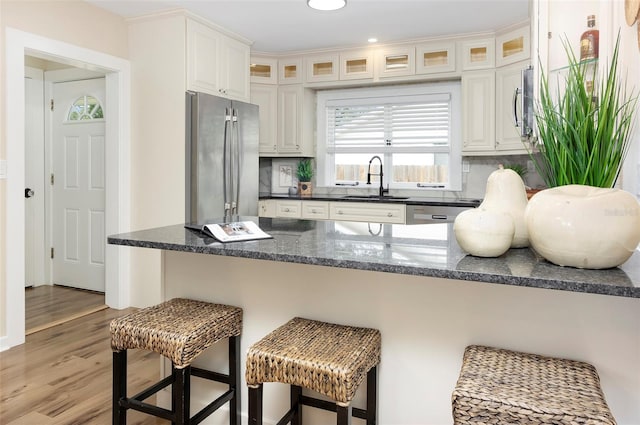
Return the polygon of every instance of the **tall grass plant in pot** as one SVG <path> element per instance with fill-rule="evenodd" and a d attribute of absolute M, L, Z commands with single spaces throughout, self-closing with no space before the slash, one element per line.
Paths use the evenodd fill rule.
<path fill-rule="evenodd" d="M 544 258 L 558 265 L 597 269 L 614 267 L 623 263 L 630 257 L 640 241 L 640 207 L 636 198 L 628 192 L 613 188 L 618 178 L 630 144 L 638 98 L 634 91 L 629 92 L 618 71 L 619 35 L 609 65 L 600 76 L 596 63 L 579 61 L 565 40 L 564 44 L 567 55 L 568 65 L 564 79 L 560 80 L 557 91 L 552 92 L 548 74 L 541 72 L 540 97 L 536 113 L 538 133 L 537 152 L 529 152 L 538 172 L 549 188 L 533 196 L 525 212 L 531 245 Z"/>

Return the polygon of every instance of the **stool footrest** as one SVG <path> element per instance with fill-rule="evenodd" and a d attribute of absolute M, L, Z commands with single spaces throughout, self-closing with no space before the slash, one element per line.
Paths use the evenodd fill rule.
<path fill-rule="evenodd" d="M 141 401 L 136 399 L 130 398 L 126 398 L 119 401 L 120 406 L 130 409 L 138 411 L 158 417 L 171 421 L 174 421 L 175 418 L 173 413 L 169 410 L 147 403 Z"/>
<path fill-rule="evenodd" d="M 300 402 L 304 405 L 329 411 L 336 412 L 337 410 L 337 405 L 333 402 L 328 401 L 319 399 L 313 397 L 302 395 L 300 398 Z M 358 408 L 352 407 L 352 416 L 357 418 L 367 420 L 366 410 Z"/>
<path fill-rule="evenodd" d="M 209 416 L 209 415 L 217 410 L 226 403 L 233 398 L 236 391 L 232 389 L 227 391 L 197 413 L 191 418 L 190 423 L 192 425 L 197 425 Z"/>
<path fill-rule="evenodd" d="M 232 380 L 228 374 L 224 374 L 199 368 L 193 367 L 191 369 L 191 375 L 205 379 L 227 384 L 231 384 Z"/>
<path fill-rule="evenodd" d="M 171 375 L 153 385 L 145 389 L 141 392 L 129 398 L 132 400 L 142 401 L 146 399 L 155 394 L 164 388 L 165 388 L 173 383 L 173 376 Z"/>

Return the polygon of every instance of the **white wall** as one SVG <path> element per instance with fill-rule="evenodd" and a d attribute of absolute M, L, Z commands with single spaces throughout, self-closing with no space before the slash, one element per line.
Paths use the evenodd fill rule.
<path fill-rule="evenodd" d="M 236 305 L 244 309 L 243 333 L 241 337 L 241 352 L 275 328 L 295 316 L 380 329 L 382 334 L 382 358 L 379 370 L 379 424 L 391 425 L 451 424 L 451 393 L 457 380 L 465 345 L 479 344 L 586 361 L 597 367 L 606 398 L 619 425 L 638 425 L 640 419 L 640 300 L 625 298 L 473 282 L 411 276 L 188 253 L 165 252 L 165 298 L 180 296 Z M 267 384 L 265 388 L 265 423 L 274 424 L 277 417 L 286 411 L 289 390 L 285 385 Z M 226 348 L 223 344 L 206 353 L 198 364 L 211 368 L 225 368 Z M 308 415 L 310 425 L 332 423 L 336 418 L 324 413 L 313 413 Z M 243 385 L 243 413 L 247 410 L 247 388 Z M 354 406 L 362 407 L 363 391 L 359 391 Z M 196 396 L 199 400 L 206 399 L 207 392 L 199 389 Z M 220 424 L 211 418 L 207 424 Z"/>

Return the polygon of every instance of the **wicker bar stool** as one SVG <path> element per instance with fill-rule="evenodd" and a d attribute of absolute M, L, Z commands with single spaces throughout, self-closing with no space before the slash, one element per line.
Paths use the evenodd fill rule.
<path fill-rule="evenodd" d="M 242 326 L 242 309 L 226 305 L 176 298 L 158 305 L 143 309 L 113 320 L 110 325 L 111 345 L 113 352 L 113 397 L 112 402 L 113 424 L 126 425 L 126 411 L 131 409 L 169 420 L 178 425 L 197 424 L 229 401 L 230 425 L 240 425 L 240 337 Z M 132 397 L 127 397 L 127 349 L 143 349 L 161 354 L 172 362 L 172 374 Z M 192 417 L 190 415 L 190 381 L 193 376 L 228 384 L 228 390 Z M 229 338 L 229 374 L 223 374 L 194 367 L 190 365 L 204 350 L 223 338 Z M 171 384 L 172 390 L 171 411 L 142 401 Z"/>
<path fill-rule="evenodd" d="M 573 425 L 577 424 L 592 425 L 612 425 L 616 423 L 608 407 L 601 389 L 596 369 L 587 363 L 474 345 L 466 348 L 460 375 L 452 396 L 454 425 L 481 424 Z"/>
<path fill-rule="evenodd" d="M 337 412 L 337 425 L 350 425 L 352 416 L 366 420 L 367 425 L 376 425 L 377 395 L 377 366 L 380 362 L 381 336 L 379 331 L 375 329 L 352 327 L 299 318 L 294 318 L 269 334 L 249 348 L 247 355 L 246 374 L 246 381 L 249 388 L 249 425 L 262 425 L 262 404 L 263 382 L 278 382 L 291 385 L 291 408 L 277 423 L 281 425 L 289 423 L 293 425 L 302 425 L 302 405 Z M 367 394 L 366 409 L 353 408 L 350 403 L 366 375 L 367 381 Z M 333 402 L 322 400 L 302 394 L 302 388 L 310 389 L 330 398 Z"/>

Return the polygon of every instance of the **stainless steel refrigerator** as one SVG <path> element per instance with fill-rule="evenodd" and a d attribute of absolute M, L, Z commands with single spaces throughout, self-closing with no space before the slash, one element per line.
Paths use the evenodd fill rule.
<path fill-rule="evenodd" d="M 257 105 L 231 100 L 203 93 L 186 91 L 186 223 L 204 223 L 214 219 L 227 218 L 240 215 L 247 216 L 256 216 L 258 211 L 259 162 L 258 157 L 259 118 Z"/>

